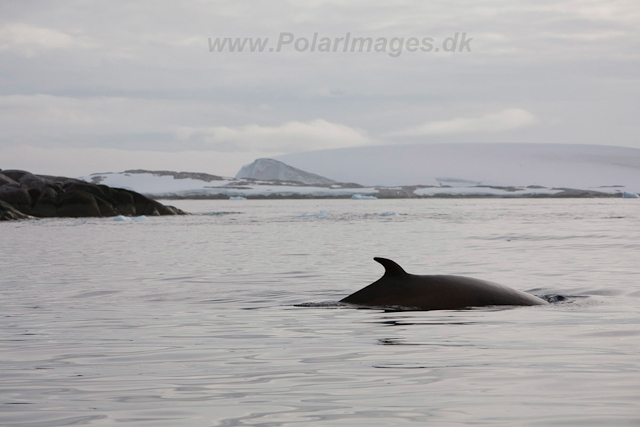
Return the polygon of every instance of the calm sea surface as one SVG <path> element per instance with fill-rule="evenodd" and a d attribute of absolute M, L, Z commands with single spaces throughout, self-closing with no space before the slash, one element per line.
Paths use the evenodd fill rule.
<path fill-rule="evenodd" d="M 640 425 L 640 203 L 634 199 L 578 200 L 179 201 L 168 202 L 195 214 L 191 216 L 152 218 L 145 222 L 116 222 L 111 219 L 51 219 L 0 224 L 0 425 L 12 426 L 124 425 L 145 426 L 306 426 L 314 424 L 345 426 L 393 426 L 405 424 L 457 425 Z M 375 256 L 390 257 L 411 273 L 464 275 L 496 281 L 530 293 L 566 298 L 549 306 L 421 312 L 390 312 L 339 307 L 332 303 L 380 278 L 384 269 L 371 259 Z M 300 216 L 324 211 L 326 216 Z"/>

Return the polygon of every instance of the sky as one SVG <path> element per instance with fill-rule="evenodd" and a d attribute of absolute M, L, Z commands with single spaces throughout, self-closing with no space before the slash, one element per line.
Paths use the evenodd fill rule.
<path fill-rule="evenodd" d="M 255 158 L 329 148 L 414 143 L 488 142 L 598 144 L 640 148 L 640 3 L 636 0 L 497 0 L 303 1 L 175 1 L 1 0 L 0 5 L 0 169 L 25 169 L 35 173 L 73 176 L 136 169 L 194 171 L 230 176 Z M 219 48 L 225 38 L 247 40 L 243 52 Z M 270 38 L 261 52 L 248 48 L 259 39 Z"/>

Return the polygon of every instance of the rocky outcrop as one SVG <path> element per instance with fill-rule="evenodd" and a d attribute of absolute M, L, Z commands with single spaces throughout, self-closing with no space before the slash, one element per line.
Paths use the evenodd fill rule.
<path fill-rule="evenodd" d="M 26 215 L 14 208 L 9 204 L 5 202 L 0 200 L 0 221 L 14 220 L 23 219 L 33 219 L 34 217 Z"/>
<path fill-rule="evenodd" d="M 267 181 L 274 180 L 290 182 L 296 182 L 311 185 L 333 184 L 337 182 L 316 174 L 311 173 L 295 168 L 276 160 L 265 158 L 261 158 L 248 165 L 243 166 L 240 171 L 236 174 L 235 178 L 240 179 L 248 179 L 263 180 Z"/>
<path fill-rule="evenodd" d="M 94 184 L 72 178 L 36 175 L 20 170 L 0 170 L 0 220 L 22 219 L 33 217 L 106 217 L 121 215 L 132 216 L 182 215 L 186 213 L 181 210 L 171 206 L 167 206 L 133 191 L 109 187 L 105 185 Z"/>

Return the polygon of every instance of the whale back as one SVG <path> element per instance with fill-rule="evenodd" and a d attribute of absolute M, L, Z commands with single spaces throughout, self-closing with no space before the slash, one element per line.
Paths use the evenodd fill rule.
<path fill-rule="evenodd" d="M 498 305 L 518 305 L 522 306 L 543 305 L 548 303 L 532 295 L 493 282 L 460 276 L 440 275 L 415 275 L 407 273 L 398 264 L 391 260 L 383 258 L 373 258 L 385 267 L 385 273 L 379 280 L 341 300 L 340 302 L 371 307 L 401 307 L 406 309 L 429 310 L 460 309 L 471 307 L 476 307 Z"/>

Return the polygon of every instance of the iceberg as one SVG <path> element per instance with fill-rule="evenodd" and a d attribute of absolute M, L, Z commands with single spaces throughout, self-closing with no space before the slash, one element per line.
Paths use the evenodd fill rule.
<path fill-rule="evenodd" d="M 390 211 L 386 212 L 383 212 L 377 215 L 382 216 L 394 216 L 398 215 L 394 212 Z"/>
<path fill-rule="evenodd" d="M 230 195 L 229 200 L 247 200 L 246 197 L 238 196 L 231 196 Z"/>
<path fill-rule="evenodd" d="M 370 196 L 359 194 L 353 194 L 351 198 L 353 200 L 378 200 L 378 198 L 374 196 Z"/>
<path fill-rule="evenodd" d="M 131 221 L 140 222 L 149 221 L 149 218 L 144 215 L 135 217 L 129 217 L 121 215 L 119 215 L 115 217 L 114 216 L 113 221 L 122 222 L 133 222 Z"/>
<path fill-rule="evenodd" d="M 308 213 L 306 212 L 300 216 L 303 217 L 326 217 L 327 215 L 325 211 L 320 211 L 316 213 Z"/>
<path fill-rule="evenodd" d="M 622 197 L 625 198 L 640 198 L 640 196 L 638 194 L 627 192 L 626 191 L 622 193 Z"/>

